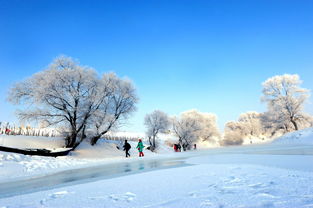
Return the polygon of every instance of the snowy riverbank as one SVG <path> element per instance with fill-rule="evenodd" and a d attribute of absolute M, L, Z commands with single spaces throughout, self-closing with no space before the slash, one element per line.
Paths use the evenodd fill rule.
<path fill-rule="evenodd" d="M 118 150 L 114 142 L 104 142 L 97 146 L 98 150 L 94 152 L 87 151 L 88 144 L 82 145 L 74 154 L 65 157 L 49 158 L 24 156 L 8 153 L 0 153 L 1 174 L 0 179 L 2 184 L 10 180 L 13 186 L 17 179 L 35 178 L 41 175 L 52 175 L 61 170 L 67 170 L 88 167 L 97 167 L 102 166 L 111 170 L 114 164 L 122 163 L 129 165 L 130 171 L 121 170 L 124 174 L 118 174 L 114 177 L 103 178 L 96 176 L 87 181 L 60 185 L 32 193 L 31 188 L 28 194 L 16 195 L 0 199 L 0 207 L 135 207 L 167 207 L 171 208 L 192 207 L 243 207 L 247 208 L 256 207 L 264 208 L 277 207 L 286 208 L 313 207 L 313 128 L 285 135 L 272 144 L 222 148 L 182 153 L 172 153 L 171 149 L 164 148 L 161 154 L 156 154 L 146 151 L 146 158 L 138 158 L 136 150 L 132 148 L 133 157 L 125 159 L 122 151 Z M 176 168 L 161 168 L 155 167 L 154 171 L 144 171 L 155 164 L 154 161 L 172 159 L 182 161 L 188 166 L 172 166 Z M 136 143 L 132 143 L 133 148 Z"/>
<path fill-rule="evenodd" d="M 190 207 L 244 207 L 248 208 L 255 207 L 265 208 L 274 207 L 292 208 L 309 207 L 313 207 L 313 174 L 309 171 L 301 171 L 290 168 L 279 168 L 261 165 L 257 164 L 255 165 L 240 163 L 240 157 L 237 164 L 210 164 L 211 157 L 210 156 L 202 156 L 192 159 L 187 162 L 195 165 L 184 167 L 158 170 L 154 171 L 128 175 L 121 177 L 56 188 L 49 190 L 0 199 L 0 206 L 7 207 L 125 207 L 169 207 L 173 208 Z M 288 160 L 294 157 L 294 155 L 286 155 L 283 159 Z M 312 161 L 313 157 L 311 156 L 304 159 Z M 219 155 L 222 158 L 226 155 Z"/>

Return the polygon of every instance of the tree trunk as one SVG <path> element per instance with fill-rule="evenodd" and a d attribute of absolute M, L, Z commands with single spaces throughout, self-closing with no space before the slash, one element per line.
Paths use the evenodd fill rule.
<path fill-rule="evenodd" d="M 92 146 L 96 144 L 99 139 L 101 138 L 101 134 L 99 135 L 95 135 L 97 136 L 92 137 L 91 142 L 90 142 Z"/>
<path fill-rule="evenodd" d="M 72 134 L 66 137 L 66 146 L 67 148 L 71 148 L 74 147 L 75 143 L 76 143 L 77 133 L 72 133 Z"/>
<path fill-rule="evenodd" d="M 152 140 L 153 138 L 152 143 L 152 150 L 153 152 L 156 148 L 155 137 L 156 136 L 153 136 Z"/>
<path fill-rule="evenodd" d="M 153 141 L 151 141 L 151 137 L 149 135 L 148 139 L 149 137 L 150 150 L 151 151 L 152 151 L 153 153 L 154 149 Z"/>
<path fill-rule="evenodd" d="M 79 144 L 80 143 L 87 137 L 85 133 L 86 127 L 86 126 L 85 124 L 82 130 L 81 137 Z"/>
<path fill-rule="evenodd" d="M 296 122 L 292 119 L 291 120 L 292 124 L 293 124 L 296 131 L 298 130 L 298 126 Z"/>
<path fill-rule="evenodd" d="M 183 143 L 182 139 L 179 139 L 179 144 L 182 150 L 185 151 L 186 151 L 184 147 L 184 143 Z"/>
<path fill-rule="evenodd" d="M 152 146 L 152 143 L 150 135 L 149 138 L 148 136 L 150 146 Z"/>

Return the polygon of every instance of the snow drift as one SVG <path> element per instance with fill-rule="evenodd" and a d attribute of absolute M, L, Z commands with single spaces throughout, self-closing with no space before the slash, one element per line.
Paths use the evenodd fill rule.
<path fill-rule="evenodd" d="M 313 145 L 313 128 L 309 128 L 305 129 L 289 133 L 276 139 L 272 142 L 272 144 L 276 144 L 293 145 Z"/>

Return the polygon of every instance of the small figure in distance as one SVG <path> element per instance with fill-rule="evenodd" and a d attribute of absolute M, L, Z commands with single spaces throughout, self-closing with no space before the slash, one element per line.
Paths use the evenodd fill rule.
<path fill-rule="evenodd" d="M 180 152 L 181 152 L 181 145 L 179 144 L 177 144 L 177 151 Z"/>
<path fill-rule="evenodd" d="M 123 146 L 124 150 L 126 154 L 126 158 L 127 157 L 129 156 L 130 158 L 129 150 L 131 149 L 131 146 L 127 141 L 126 139 L 125 142 Z"/>
<path fill-rule="evenodd" d="M 175 144 L 172 146 L 174 147 L 174 151 L 177 152 L 178 152 L 178 146 L 179 145 Z"/>
<path fill-rule="evenodd" d="M 8 127 L 7 129 L 6 127 L 5 134 L 9 135 L 11 131 Z"/>

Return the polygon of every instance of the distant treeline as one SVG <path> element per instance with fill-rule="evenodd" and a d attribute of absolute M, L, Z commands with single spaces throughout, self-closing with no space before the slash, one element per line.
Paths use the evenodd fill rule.
<path fill-rule="evenodd" d="M 108 140 L 121 141 L 127 140 L 130 141 L 138 141 L 138 137 L 124 136 L 109 135 L 105 135 L 104 138 Z"/>
<path fill-rule="evenodd" d="M 29 126 L 21 126 L 9 123 L 10 122 L 0 122 L 0 134 L 13 135 L 35 136 L 55 137 L 61 137 L 63 136 L 61 132 L 54 128 L 37 128 Z"/>
<path fill-rule="evenodd" d="M 6 134 L 7 135 L 14 135 L 35 136 L 56 137 L 65 137 L 61 130 L 59 130 L 55 128 L 46 128 L 32 127 L 28 125 L 26 126 L 21 126 L 7 122 L 0 122 L 0 135 Z M 131 141 L 138 141 L 138 137 L 133 136 L 119 135 L 110 134 L 102 136 L 104 139 L 118 141 L 122 141 L 126 140 Z"/>

